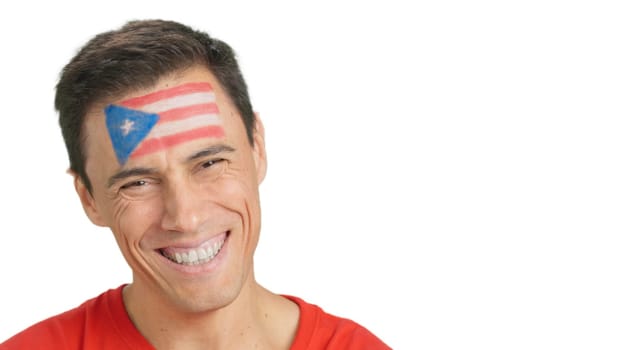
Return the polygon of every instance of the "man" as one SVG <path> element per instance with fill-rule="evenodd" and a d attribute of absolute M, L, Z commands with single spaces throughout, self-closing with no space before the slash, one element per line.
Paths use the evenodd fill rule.
<path fill-rule="evenodd" d="M 318 307 L 295 297 L 274 294 L 255 282 L 253 256 L 259 236 L 260 214 L 258 187 L 267 172 L 263 125 L 253 112 L 244 81 L 232 51 L 227 44 L 178 23 L 163 21 L 134 21 L 117 30 L 100 34 L 87 43 L 63 70 L 57 89 L 55 102 L 68 152 L 75 188 L 87 215 L 94 224 L 109 227 L 133 273 L 133 282 L 108 291 L 74 309 L 36 324 L 0 344 L 1 349 L 388 349 L 387 345 L 355 322 L 327 314 Z"/>

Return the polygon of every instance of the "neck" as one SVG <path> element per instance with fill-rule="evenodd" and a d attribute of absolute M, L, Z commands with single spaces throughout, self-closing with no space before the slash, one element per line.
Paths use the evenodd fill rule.
<path fill-rule="evenodd" d="M 163 296 L 136 282 L 125 287 L 123 295 L 125 306 L 132 321 L 142 335 L 157 349 L 246 349 L 250 348 L 263 349 L 288 349 L 293 341 L 297 327 L 299 311 L 294 303 L 267 290 L 259 285 L 251 273 L 237 297 L 229 304 L 218 309 L 193 312 L 181 310 Z"/>

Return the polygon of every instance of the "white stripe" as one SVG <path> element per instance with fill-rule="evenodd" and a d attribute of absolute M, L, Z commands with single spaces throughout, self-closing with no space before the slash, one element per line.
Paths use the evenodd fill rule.
<path fill-rule="evenodd" d="M 218 114 L 201 114 L 203 115 L 198 115 L 185 119 L 163 123 L 158 123 L 149 134 L 148 138 L 155 137 L 161 137 L 171 135 L 200 127 L 203 127 L 216 124 L 220 124 L 220 119 Z"/>
<path fill-rule="evenodd" d="M 177 108 L 182 107 L 193 105 L 215 102 L 215 96 L 213 92 L 197 92 L 173 97 L 165 99 L 149 104 L 136 108 L 146 112 L 154 113 L 158 113 L 169 110 Z"/>

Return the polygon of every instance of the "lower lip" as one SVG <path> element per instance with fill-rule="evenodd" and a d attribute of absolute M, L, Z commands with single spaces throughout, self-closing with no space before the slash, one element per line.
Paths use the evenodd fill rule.
<path fill-rule="evenodd" d="M 179 264 L 170 260 L 161 254 L 157 250 L 156 252 L 165 263 L 176 271 L 186 275 L 198 275 L 207 274 L 212 272 L 218 268 L 222 263 L 226 256 L 228 251 L 229 232 L 227 232 L 227 236 L 224 241 L 222 246 L 217 255 L 209 261 L 205 263 L 193 265 L 185 265 Z"/>

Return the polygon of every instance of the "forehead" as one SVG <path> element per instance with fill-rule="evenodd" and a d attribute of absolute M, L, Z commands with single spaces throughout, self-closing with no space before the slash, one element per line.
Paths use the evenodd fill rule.
<path fill-rule="evenodd" d="M 126 162 L 196 140 L 222 140 L 238 134 L 236 122 L 242 120 L 215 78 L 207 69 L 200 67 L 193 68 L 162 78 L 153 88 L 134 91 L 93 108 L 85 120 L 85 149 L 87 164 L 90 158 L 102 156 L 113 159 L 118 166 L 123 166 Z"/>
<path fill-rule="evenodd" d="M 188 82 L 140 96 L 124 100 L 116 104 L 110 104 L 104 110 L 107 130 L 118 160 L 121 165 L 125 164 L 129 157 L 139 157 L 200 138 L 212 137 L 219 138 L 225 136 L 214 91 L 208 82 Z"/>

